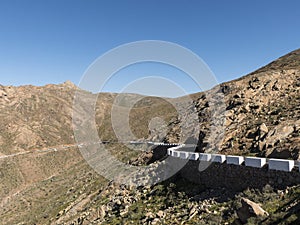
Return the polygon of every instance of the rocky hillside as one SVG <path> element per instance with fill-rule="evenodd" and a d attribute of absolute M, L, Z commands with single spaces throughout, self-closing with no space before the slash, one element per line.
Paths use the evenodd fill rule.
<path fill-rule="evenodd" d="M 70 144 L 75 144 L 72 123 L 73 101 L 77 87 L 69 81 L 59 85 L 47 85 L 42 87 L 26 86 L 15 87 L 13 86 L 0 86 L 0 116 L 1 120 L 0 129 L 0 154 L 6 155 L 31 149 L 37 149 Z M 161 97 L 146 97 L 136 103 L 130 112 L 130 126 L 136 137 L 145 139 L 149 136 L 148 125 L 151 119 L 155 117 L 161 117 L 168 121 L 172 116 L 176 114 L 172 106 Z M 113 102 L 118 94 L 105 93 L 101 93 L 97 96 L 96 111 L 96 120 L 98 127 L 100 136 L 102 140 L 112 140 L 116 141 L 116 137 L 112 128 L 110 111 L 114 103 L 118 111 L 120 111 L 141 96 L 133 94 L 123 94 L 122 97 L 123 102 Z M 86 96 L 95 96 L 87 92 Z"/>
<path fill-rule="evenodd" d="M 196 107 L 198 112 L 200 124 L 199 151 L 218 151 L 223 153 L 245 155 L 253 155 L 277 158 L 288 158 L 299 159 L 300 146 L 300 51 L 299 49 L 287 55 L 282 57 L 268 65 L 248 75 L 236 80 L 224 83 L 206 93 L 200 93 L 192 95 Z M 210 106 L 211 102 L 206 96 L 211 94 L 223 97 L 225 111 L 219 111 L 226 117 L 224 129 L 224 139 L 217 142 L 216 146 L 212 146 L 210 137 L 211 135 L 210 129 L 212 116 L 211 111 L 214 106 Z M 176 120 L 170 124 L 171 130 L 168 137 L 171 141 L 176 140 L 178 127 L 175 125 L 180 121 Z"/>
<path fill-rule="evenodd" d="M 212 190 L 191 183 L 177 175 L 158 185 L 134 189 L 114 182 L 109 182 L 90 168 L 83 159 L 77 147 L 73 133 L 72 118 L 74 95 L 78 88 L 70 82 L 58 85 L 47 85 L 42 87 L 26 86 L 15 87 L 11 86 L 0 86 L 0 207 L 0 224 L 161 224 L 239 224 L 243 223 L 256 224 L 298 224 L 300 219 L 299 186 L 288 187 L 284 190 L 277 190 L 268 185 L 262 190 L 247 189 L 241 192 L 236 192 L 218 187 Z M 182 133 L 189 134 L 198 142 L 197 151 L 207 152 L 216 151 L 228 154 L 250 155 L 285 158 L 299 159 L 300 143 L 300 49 L 291 53 L 252 73 L 236 80 L 224 83 L 208 91 L 174 99 L 164 99 L 156 97 L 148 97 L 131 94 L 122 94 L 122 101 L 115 102 L 117 94 L 101 93 L 97 96 L 97 103 L 95 107 L 97 128 L 101 140 L 118 141 L 112 128 L 110 112 L 113 106 L 120 112 L 126 111 L 128 106 L 138 98 L 143 97 L 132 106 L 129 116 L 130 128 L 137 139 L 160 140 L 168 142 L 189 141 L 179 139 Z M 119 143 L 109 143 L 106 147 L 123 162 L 134 164 L 148 163 L 152 152 L 138 154 Z M 167 126 L 152 127 L 148 125 L 153 122 L 153 118 L 162 118 Z M 217 117 L 221 122 L 220 129 L 212 128 Z M 194 109 L 198 117 L 196 121 L 199 126 L 195 126 L 195 120 L 191 120 Z M 78 90 L 89 98 L 96 95 Z M 178 111 L 173 106 L 183 104 L 187 104 Z"/>

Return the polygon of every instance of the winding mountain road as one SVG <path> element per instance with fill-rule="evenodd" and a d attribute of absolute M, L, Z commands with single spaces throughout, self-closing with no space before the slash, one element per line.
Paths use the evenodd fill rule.
<path fill-rule="evenodd" d="M 188 151 L 183 151 L 184 148 L 196 147 L 196 145 L 189 144 L 169 143 L 158 142 L 144 141 L 123 141 L 120 143 L 131 144 L 135 145 L 140 144 L 146 144 L 154 146 L 164 146 L 169 147 L 167 150 L 167 156 L 188 160 L 196 160 L 209 162 L 220 163 L 225 163 L 229 164 L 242 165 L 259 168 L 266 166 L 270 169 L 280 170 L 282 171 L 291 172 L 295 167 L 300 173 L 300 161 L 294 160 L 279 159 L 265 158 L 240 156 L 226 155 L 216 154 L 200 153 Z M 32 150 L 20 152 L 8 155 L 1 155 L 0 160 L 3 159 L 14 157 L 22 155 L 41 153 L 48 152 L 54 152 L 58 151 L 65 150 L 72 147 L 81 147 L 85 145 L 92 145 L 100 142 L 95 143 L 86 143 L 66 145 L 53 147 L 45 149 Z M 100 143 L 106 144 L 109 143 L 119 143 L 121 142 L 117 142 L 104 141 Z"/>

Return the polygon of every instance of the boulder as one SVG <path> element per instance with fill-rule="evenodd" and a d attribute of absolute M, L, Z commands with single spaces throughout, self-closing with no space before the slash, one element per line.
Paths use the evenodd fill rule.
<path fill-rule="evenodd" d="M 262 123 L 259 128 L 260 133 L 261 135 L 264 134 L 268 133 L 269 131 L 266 125 L 264 124 L 266 123 Z"/>
<path fill-rule="evenodd" d="M 275 157 L 277 158 L 284 158 L 289 157 L 286 151 L 279 151 L 273 153 L 274 150 L 274 146 L 286 139 L 290 135 L 294 132 L 294 127 L 290 125 L 284 124 L 278 124 L 273 130 L 269 131 L 269 132 L 265 139 L 266 147 L 268 148 L 265 155 L 267 156 L 265 157 L 271 157 L 272 152 L 274 156 L 274 154 L 279 155 Z"/>
<path fill-rule="evenodd" d="M 245 198 L 242 198 L 241 200 L 242 206 L 237 212 L 237 214 L 240 220 L 243 224 L 247 223 L 247 220 L 251 217 L 261 217 L 270 215 L 265 211 L 265 210 L 261 208 L 259 204 L 256 203 Z"/>

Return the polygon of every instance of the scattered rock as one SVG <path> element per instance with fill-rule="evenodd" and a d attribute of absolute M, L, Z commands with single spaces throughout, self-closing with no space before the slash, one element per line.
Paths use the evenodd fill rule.
<path fill-rule="evenodd" d="M 261 136 L 263 134 L 267 134 L 269 131 L 265 123 L 262 123 L 259 128 Z"/>
<path fill-rule="evenodd" d="M 156 215 L 161 218 L 164 218 L 165 217 L 165 213 L 161 210 L 159 211 L 158 211 Z"/>
<path fill-rule="evenodd" d="M 237 214 L 242 223 L 247 223 L 247 220 L 251 217 L 257 217 L 268 216 L 269 214 L 264 210 L 260 207 L 260 205 L 248 199 L 244 198 L 241 199 L 242 206 L 237 212 Z"/>
<path fill-rule="evenodd" d="M 152 219 L 156 216 L 151 212 L 147 212 L 145 215 L 147 219 Z"/>

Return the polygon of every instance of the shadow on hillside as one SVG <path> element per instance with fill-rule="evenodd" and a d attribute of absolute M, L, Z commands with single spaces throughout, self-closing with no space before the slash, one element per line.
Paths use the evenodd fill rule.
<path fill-rule="evenodd" d="M 234 198 L 241 191 L 236 191 L 224 188 L 224 187 L 207 188 L 205 185 L 194 183 L 183 177 L 179 174 L 177 174 L 162 183 L 166 188 L 170 186 L 170 184 L 175 184 L 175 188 L 174 191 L 178 193 L 181 192 L 185 193 L 186 196 L 192 201 L 202 201 L 208 199 L 212 199 L 212 198 L 217 202 L 222 203 Z"/>
<path fill-rule="evenodd" d="M 185 166 L 180 172 L 181 176 L 192 182 L 203 185 L 209 188 L 223 187 L 232 191 L 242 191 L 248 188 L 253 188 L 261 190 L 267 185 L 271 186 L 274 189 L 284 189 L 287 187 L 299 184 L 300 182 L 300 174 L 296 168 L 290 172 L 271 170 L 265 167 L 263 168 L 256 168 L 237 165 L 229 165 L 225 163 L 222 164 L 218 163 L 210 163 L 203 171 L 199 171 L 200 166 L 204 162 L 194 161 L 189 161 Z"/>
<path fill-rule="evenodd" d="M 213 164 L 204 171 L 201 172 L 193 170 L 180 171 L 175 175 L 164 182 L 164 185 L 167 186 L 171 183 L 175 183 L 177 192 L 183 192 L 192 200 L 199 201 L 212 198 L 218 202 L 223 202 L 232 199 L 238 194 L 250 189 L 254 190 L 254 189 L 262 193 L 267 189 L 277 193 L 277 190 L 284 190 L 289 187 L 299 184 L 298 180 L 299 176 L 298 172 L 269 171 L 267 168 L 261 169 L 256 169 L 252 170 L 244 167 L 231 165 L 231 166 L 219 164 L 215 165 Z M 298 200 L 294 205 L 295 211 L 300 211 L 300 195 Z M 191 169 L 191 164 L 186 166 Z"/>
<path fill-rule="evenodd" d="M 168 146 L 157 146 L 153 147 L 152 151 L 153 153 L 152 157 L 151 158 L 147 163 L 148 165 L 155 162 L 155 161 L 162 160 L 166 157 L 167 157 L 167 149 L 173 147 L 177 146 L 175 145 L 172 145 Z"/>

